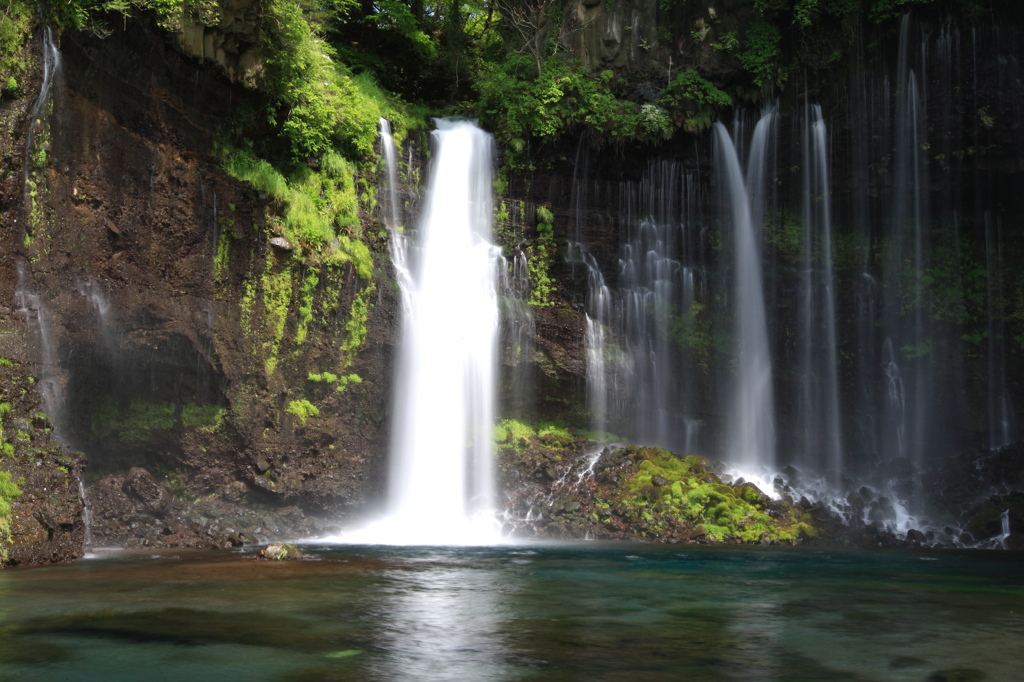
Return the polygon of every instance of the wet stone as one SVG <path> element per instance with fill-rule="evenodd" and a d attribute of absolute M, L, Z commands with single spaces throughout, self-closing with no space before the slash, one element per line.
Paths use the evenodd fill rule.
<path fill-rule="evenodd" d="M 915 529 L 910 529 L 906 535 L 907 542 L 912 545 L 919 546 L 923 544 L 927 544 L 927 538 L 922 531 Z"/>

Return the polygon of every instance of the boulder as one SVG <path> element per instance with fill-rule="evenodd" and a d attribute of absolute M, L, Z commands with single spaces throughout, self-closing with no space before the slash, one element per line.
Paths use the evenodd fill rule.
<path fill-rule="evenodd" d="M 122 488 L 125 494 L 129 496 L 135 503 L 137 508 L 157 514 L 163 514 L 172 499 L 152 474 L 142 467 L 132 467 L 126 475 Z"/>

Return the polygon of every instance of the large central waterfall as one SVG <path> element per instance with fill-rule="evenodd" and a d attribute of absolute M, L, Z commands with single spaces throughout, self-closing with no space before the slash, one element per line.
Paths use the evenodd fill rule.
<path fill-rule="evenodd" d="M 495 541 L 498 537 L 493 518 L 495 486 L 492 446 L 497 342 L 499 319 L 496 285 L 500 251 L 491 241 L 493 139 L 468 121 L 440 120 L 433 135 L 434 151 L 426 204 L 416 233 L 393 232 L 393 256 L 403 301 L 403 330 L 396 380 L 387 518 L 358 536 L 361 541 L 395 544 L 470 544 Z"/>

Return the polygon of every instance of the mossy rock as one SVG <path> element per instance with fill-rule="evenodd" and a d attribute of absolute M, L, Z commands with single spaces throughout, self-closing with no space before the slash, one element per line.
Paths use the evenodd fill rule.
<path fill-rule="evenodd" d="M 651 533 L 667 533 L 674 528 L 689 528 L 693 537 L 719 542 L 794 542 L 814 535 L 815 531 L 804 514 L 795 509 L 771 517 L 763 511 L 770 501 L 755 485 L 748 483 L 730 487 L 708 471 L 709 463 L 706 458 L 694 456 L 681 458 L 658 448 L 628 447 L 617 458 L 614 454 L 606 466 L 613 467 L 624 459 L 632 464 L 633 470 L 624 472 L 621 483 L 615 483 L 608 477 L 602 477 L 608 489 L 601 491 L 602 497 L 610 498 L 611 506 L 628 525 L 642 526 L 635 529 L 645 538 Z"/>
<path fill-rule="evenodd" d="M 752 505 L 762 507 L 766 505 L 770 500 L 757 486 L 750 482 L 746 482 L 737 489 L 737 496 Z"/>

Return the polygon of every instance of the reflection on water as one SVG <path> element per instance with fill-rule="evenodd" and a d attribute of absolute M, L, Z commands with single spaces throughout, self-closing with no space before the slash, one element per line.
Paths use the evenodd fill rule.
<path fill-rule="evenodd" d="M 382 575 L 387 584 L 371 615 L 379 628 L 378 645 L 384 654 L 377 671 L 386 679 L 453 680 L 502 680 L 516 678 L 511 673 L 510 647 L 504 636 L 504 629 L 514 621 L 514 612 L 510 600 L 515 598 L 515 573 L 497 570 L 487 563 L 460 562 L 450 563 L 435 557 L 428 557 L 413 564 L 386 571 Z"/>
<path fill-rule="evenodd" d="M 116 554 L 65 567 L 0 572 L 0 680 L 476 680 L 926 680 L 940 670 L 973 669 L 991 680 L 1018 679 L 1020 642 L 1024 640 L 1024 577 L 1020 555 L 1009 552 L 842 552 L 801 549 L 699 548 L 579 545 L 456 548 L 305 547 L 317 560 L 301 562 L 256 562 L 243 553 L 197 553 L 161 556 Z"/>

